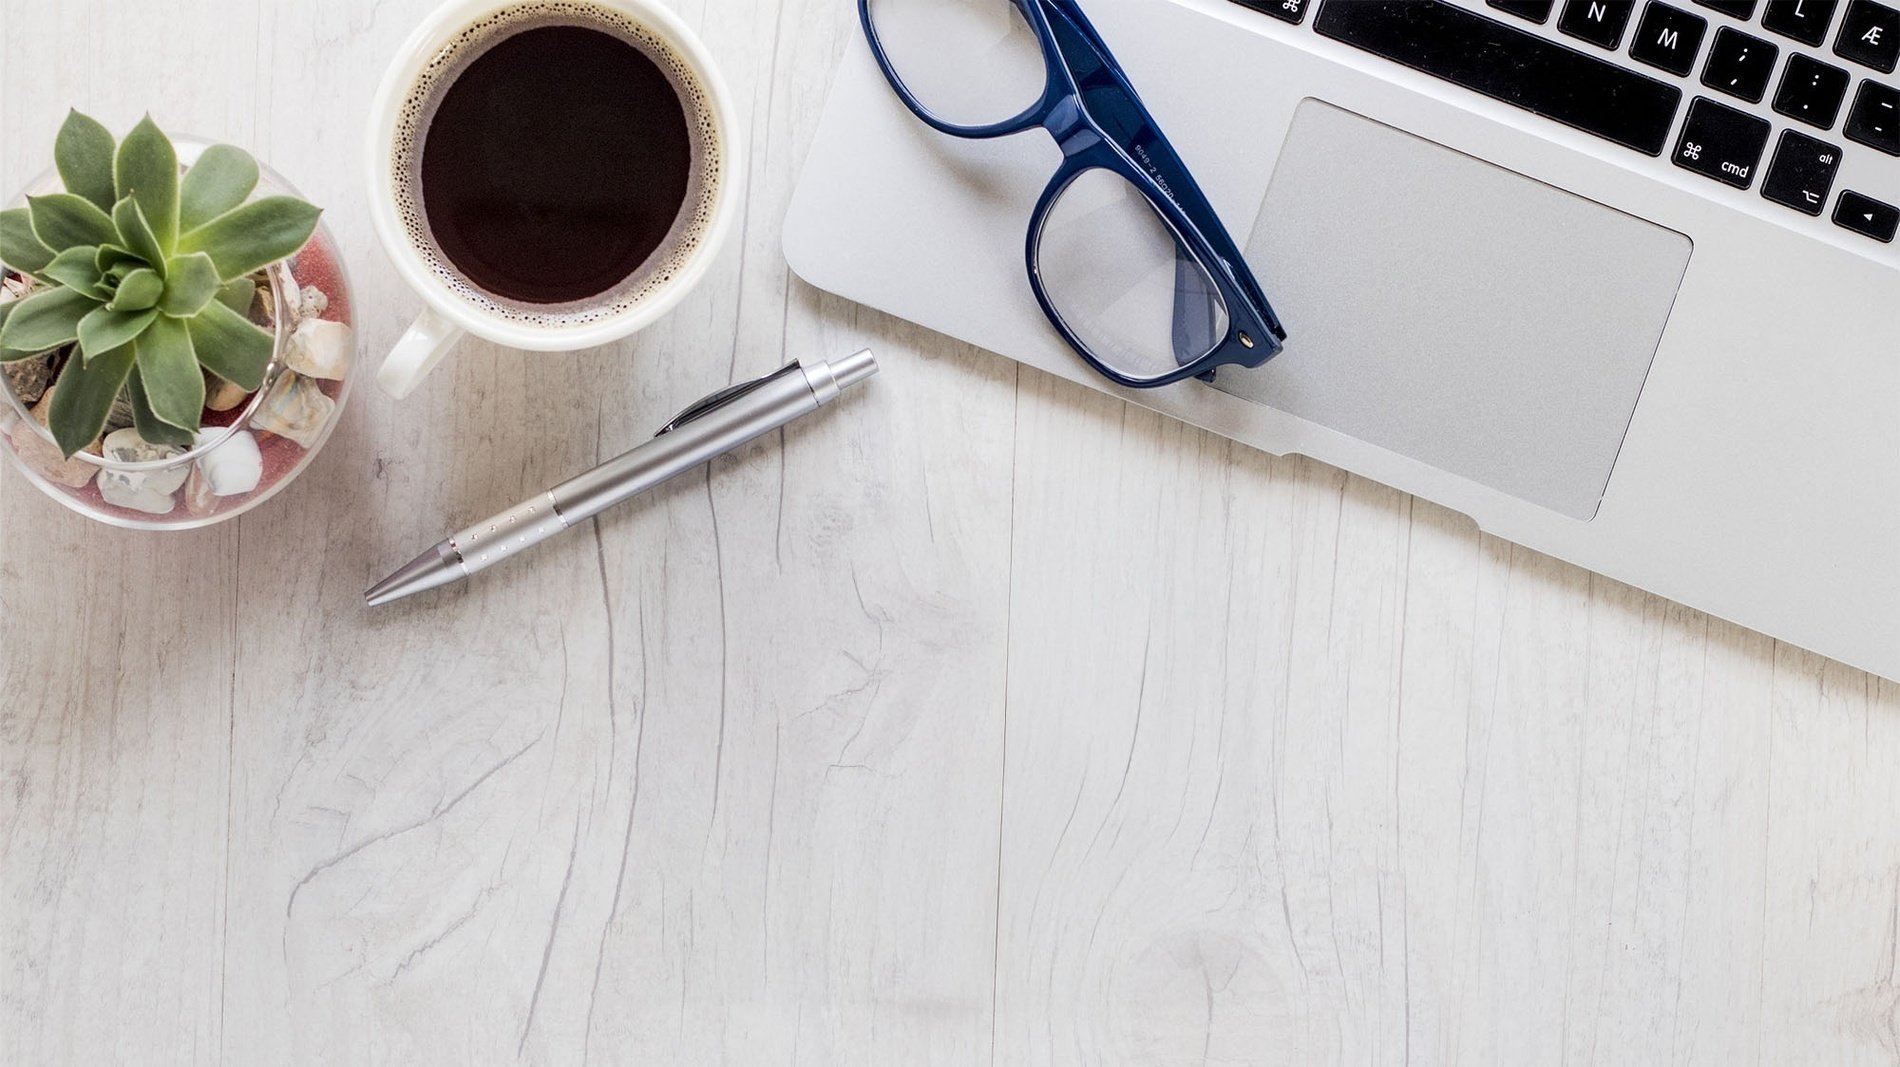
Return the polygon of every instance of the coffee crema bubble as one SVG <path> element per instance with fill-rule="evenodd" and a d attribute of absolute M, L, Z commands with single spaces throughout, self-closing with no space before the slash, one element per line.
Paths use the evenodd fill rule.
<path fill-rule="evenodd" d="M 682 271 L 706 236 L 721 182 L 720 134 L 709 94 L 690 65 L 663 39 L 635 18 L 584 0 L 524 0 L 466 26 L 436 52 L 410 89 L 399 113 L 391 163 L 401 224 L 430 271 L 476 310 L 516 323 L 563 328 L 609 319 L 638 306 Z"/>

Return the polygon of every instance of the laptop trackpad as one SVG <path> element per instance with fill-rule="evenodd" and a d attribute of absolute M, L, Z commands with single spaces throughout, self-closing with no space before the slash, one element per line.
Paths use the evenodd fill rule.
<path fill-rule="evenodd" d="M 1217 387 L 1572 517 L 1594 518 L 1692 250 L 1686 236 L 1325 103 L 1308 98 L 1299 107 L 1245 253 L 1291 335 L 1284 353 L 1259 370 L 1222 369 Z"/>

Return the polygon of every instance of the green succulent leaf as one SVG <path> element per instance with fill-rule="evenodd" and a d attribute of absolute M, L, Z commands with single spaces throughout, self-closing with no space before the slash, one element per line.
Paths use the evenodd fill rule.
<path fill-rule="evenodd" d="M 35 353 L 0 349 L 0 363 L 12 362 L 29 357 Z M 19 302 L 17 299 L 8 301 L 0 302 L 0 331 L 3 331 L 5 322 Z"/>
<path fill-rule="evenodd" d="M 100 246 L 95 263 L 103 276 L 109 276 L 115 269 L 128 264 L 135 268 L 146 266 L 145 260 L 115 243 Z M 122 270 L 120 277 L 125 276 Z"/>
<path fill-rule="evenodd" d="M 136 311 L 114 311 L 107 307 L 99 307 L 87 314 L 78 324 L 78 339 L 84 359 L 89 360 L 102 353 L 130 343 L 148 328 L 160 313 L 155 309 Z"/>
<path fill-rule="evenodd" d="M 36 353 L 6 349 L 0 349 L 0 363 L 6 363 L 28 358 Z M 0 331 L 4 330 L 5 323 L 19 303 L 19 299 L 0 302 Z"/>
<path fill-rule="evenodd" d="M 199 426 L 205 399 L 205 383 L 186 322 L 161 315 L 155 318 L 135 342 L 137 361 L 145 392 L 153 413 L 159 420 L 182 429 L 196 431 Z"/>
<path fill-rule="evenodd" d="M 43 352 L 78 339 L 78 322 L 101 302 L 65 286 L 36 292 L 18 301 L 0 332 L 0 348 L 29 353 Z"/>
<path fill-rule="evenodd" d="M 111 310 L 122 312 L 141 311 L 156 307 L 165 289 L 165 283 L 157 273 L 149 268 L 141 267 L 127 272 L 118 283 L 115 297 L 108 305 Z M 114 270 L 123 269 L 115 266 Z"/>
<path fill-rule="evenodd" d="M 165 265 L 166 257 L 139 203 L 128 196 L 115 205 L 112 217 L 115 223 L 118 239 L 125 248 L 151 268 L 163 275 L 166 269 Z"/>
<path fill-rule="evenodd" d="M 41 276 L 99 300 L 108 300 L 112 294 L 101 286 L 102 279 L 95 263 L 97 249 L 90 246 L 76 246 L 60 253 L 39 272 Z"/>
<path fill-rule="evenodd" d="M 177 156 L 172 143 L 147 115 L 119 144 L 114 163 L 115 188 L 118 196 L 135 198 L 160 246 L 169 250 L 178 236 L 180 182 Z"/>
<path fill-rule="evenodd" d="M 180 229 L 187 233 L 240 206 L 256 187 L 259 179 L 259 167 L 252 156 L 240 149 L 227 145 L 214 145 L 205 150 L 184 177 L 181 190 Z"/>
<path fill-rule="evenodd" d="M 233 281 L 223 286 L 219 291 L 217 299 L 224 306 L 242 315 L 247 315 L 255 298 L 257 287 L 255 282 L 247 276 Z"/>
<path fill-rule="evenodd" d="M 128 388 L 135 425 L 140 437 L 151 443 L 177 446 L 189 448 L 195 443 L 195 433 L 165 423 L 152 412 L 141 375 L 135 366 L 128 384 Z"/>
<path fill-rule="evenodd" d="M 50 429 L 65 456 L 71 457 L 100 436 L 113 404 L 134 365 L 135 353 L 133 346 L 127 345 L 101 354 L 90 360 L 69 360 L 61 373 L 54 391 L 48 420 Z"/>
<path fill-rule="evenodd" d="M 222 284 L 217 268 L 208 254 L 201 253 L 174 257 L 169 263 L 164 293 L 159 305 L 164 314 L 176 318 L 190 318 L 198 314 L 215 298 Z"/>
<path fill-rule="evenodd" d="M 36 273 L 47 265 L 56 253 L 41 242 L 33 229 L 29 208 L 17 208 L 0 212 L 0 262 L 22 272 Z"/>
<path fill-rule="evenodd" d="M 55 143 L 55 158 L 57 169 L 68 191 L 83 197 L 104 211 L 110 211 L 115 201 L 114 162 L 116 145 L 113 137 L 103 124 L 72 109 L 58 134 Z"/>
<path fill-rule="evenodd" d="M 306 244 L 314 232 L 321 212 L 314 206 L 292 197 L 276 196 L 253 201 L 181 236 L 176 249 L 181 253 L 204 252 L 212 258 L 224 280 L 232 280 L 294 254 Z"/>
<path fill-rule="evenodd" d="M 79 246 L 97 246 L 116 240 L 118 235 L 111 217 L 87 199 L 71 193 L 57 193 L 27 199 L 34 232 L 41 244 L 55 252 Z"/>
<path fill-rule="evenodd" d="M 260 388 L 275 348 L 275 338 L 221 302 L 213 302 L 187 324 L 199 363 L 222 378 L 250 391 Z"/>

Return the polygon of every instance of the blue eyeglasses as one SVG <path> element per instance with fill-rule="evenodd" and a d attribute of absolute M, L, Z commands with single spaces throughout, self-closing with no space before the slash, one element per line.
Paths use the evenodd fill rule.
<path fill-rule="evenodd" d="M 1041 125 L 1054 137 L 1065 157 L 1032 214 L 1025 251 L 1030 284 L 1042 309 L 1072 348 L 1104 376 L 1126 387 L 1157 387 L 1192 377 L 1210 378 L 1220 365 L 1259 366 L 1281 350 L 1286 333 L 1228 233 L 1075 0 L 858 0 L 864 31 L 889 84 L 911 111 L 940 132 L 964 138 L 1002 137 Z"/>

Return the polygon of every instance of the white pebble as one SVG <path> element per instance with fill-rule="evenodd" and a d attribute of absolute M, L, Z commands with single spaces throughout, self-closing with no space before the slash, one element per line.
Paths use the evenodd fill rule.
<path fill-rule="evenodd" d="M 312 318 L 308 318 L 299 324 L 288 340 L 284 361 L 293 370 L 307 377 L 340 380 L 347 375 L 353 356 L 353 332 L 347 324 Z"/>
<path fill-rule="evenodd" d="M 246 431 L 239 431 L 197 460 L 197 468 L 214 496 L 234 496 L 252 492 L 262 479 L 263 464 L 260 450 L 254 435 Z M 224 429 L 200 431 L 196 441 L 202 447 Z"/>

